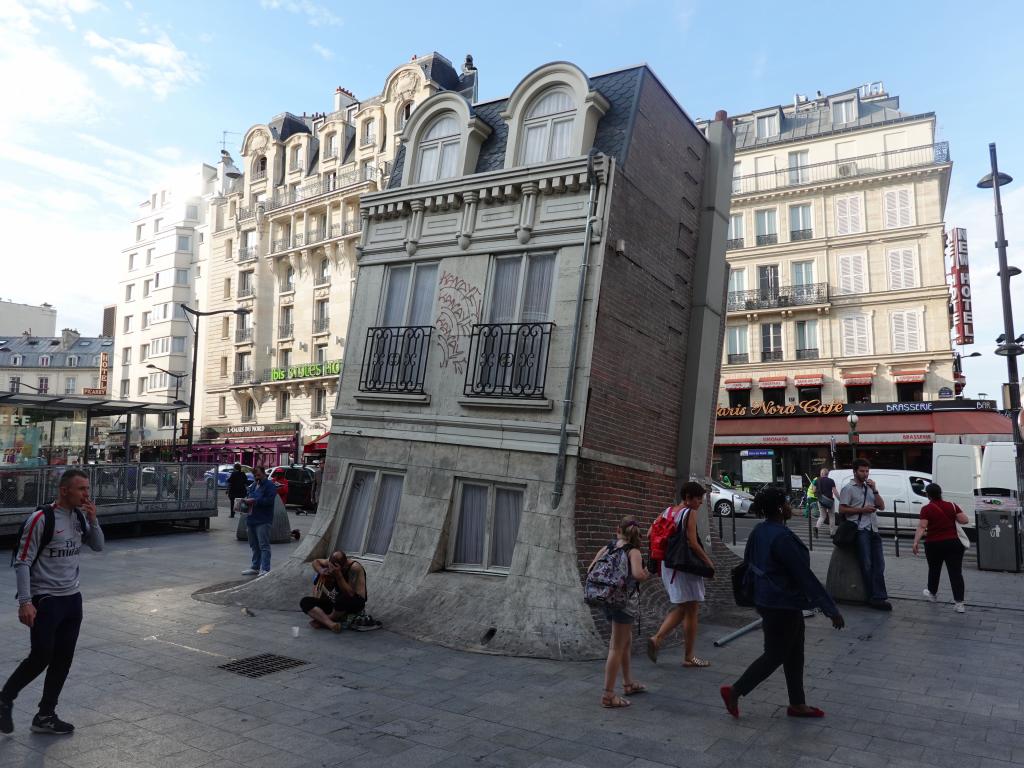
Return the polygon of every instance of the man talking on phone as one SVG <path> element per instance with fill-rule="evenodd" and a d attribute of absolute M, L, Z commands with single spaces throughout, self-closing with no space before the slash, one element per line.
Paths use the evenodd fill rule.
<path fill-rule="evenodd" d="M 51 505 L 37 509 L 27 521 L 19 538 L 14 563 L 18 587 L 18 621 L 30 628 L 31 650 L 29 655 L 17 668 L 0 691 L 0 733 L 8 734 L 13 731 L 12 709 L 14 700 L 22 690 L 45 670 L 43 692 L 38 711 L 32 721 L 31 730 L 38 733 L 69 735 L 74 732 L 74 726 L 59 719 L 55 712 L 59 697 L 71 667 L 83 615 L 81 594 L 79 588 L 79 562 L 82 545 L 86 544 L 95 551 L 103 550 L 104 536 L 97 519 L 96 506 L 90 498 L 89 477 L 81 470 L 69 469 L 60 478 L 57 500 Z M 51 515 L 54 526 L 50 529 L 47 518 Z"/>
<path fill-rule="evenodd" d="M 888 599 L 887 590 L 884 576 L 885 568 L 884 555 L 877 512 L 885 509 L 885 503 L 873 480 L 869 478 L 871 466 L 867 460 L 859 458 L 853 461 L 853 479 L 839 493 L 839 513 L 854 520 L 858 528 L 857 553 L 868 597 L 868 605 L 876 610 L 891 611 L 892 606 Z"/>

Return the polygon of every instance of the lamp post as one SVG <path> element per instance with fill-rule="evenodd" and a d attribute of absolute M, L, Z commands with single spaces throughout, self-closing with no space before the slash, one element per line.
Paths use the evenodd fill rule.
<path fill-rule="evenodd" d="M 848 436 L 851 447 L 851 468 L 852 466 L 852 462 L 856 460 L 856 444 L 859 434 L 856 427 L 859 419 L 856 413 L 851 413 L 847 416 L 848 428 Z"/>
<path fill-rule="evenodd" d="M 189 321 L 194 337 L 190 391 L 189 412 L 189 426 L 187 446 L 187 454 L 191 455 L 194 443 L 194 416 L 196 392 L 196 378 L 198 358 L 199 334 L 199 318 L 225 314 L 234 314 L 240 317 L 249 314 L 250 310 L 242 308 L 202 311 L 190 307 L 181 302 L 180 306 L 188 319 L 188 315 L 192 315 L 195 319 L 194 325 L 190 319 Z"/>
<path fill-rule="evenodd" d="M 190 375 L 188 372 L 182 373 L 176 373 L 162 368 L 149 362 L 145 368 L 156 370 L 174 378 L 175 382 L 175 394 L 174 405 L 185 405 L 179 398 L 179 391 L 181 380 Z M 176 449 L 177 445 L 177 427 L 178 423 L 177 416 L 177 409 L 174 414 L 172 446 Z"/>
<path fill-rule="evenodd" d="M 998 256 L 1004 332 L 994 353 L 1006 357 L 1008 378 L 1007 396 L 1016 454 L 1017 491 L 1019 500 L 1022 493 L 1021 485 L 1024 472 L 1024 451 L 1019 420 L 1021 405 L 1017 356 L 1024 354 L 1024 350 L 1019 339 L 1015 338 L 1010 287 L 1010 277 L 1021 274 L 1019 269 L 1009 267 L 1007 260 L 1007 241 L 1005 236 L 1000 187 L 1013 181 L 1012 177 L 998 170 L 996 143 L 989 143 L 991 172 L 982 178 L 977 185 L 980 189 L 992 188 L 996 233 L 995 244 Z"/>

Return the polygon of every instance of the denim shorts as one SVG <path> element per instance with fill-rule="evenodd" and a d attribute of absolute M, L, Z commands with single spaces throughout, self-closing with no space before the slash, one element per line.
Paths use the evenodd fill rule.
<path fill-rule="evenodd" d="M 635 621 L 635 617 L 625 610 L 613 608 L 607 605 L 602 605 L 603 612 L 607 620 L 612 623 L 630 625 Z"/>

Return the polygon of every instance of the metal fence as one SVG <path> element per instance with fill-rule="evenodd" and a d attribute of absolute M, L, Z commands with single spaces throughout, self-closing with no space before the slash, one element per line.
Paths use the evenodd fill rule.
<path fill-rule="evenodd" d="M 554 323 L 475 324 L 470 340 L 469 361 L 464 386 L 464 395 L 471 397 L 534 398 L 543 398 L 544 394 L 550 338 Z"/>
<path fill-rule="evenodd" d="M 372 327 L 368 329 L 359 387 L 359 391 L 372 392 L 422 394 L 424 385 L 432 326 L 411 326 L 407 327 Z"/>

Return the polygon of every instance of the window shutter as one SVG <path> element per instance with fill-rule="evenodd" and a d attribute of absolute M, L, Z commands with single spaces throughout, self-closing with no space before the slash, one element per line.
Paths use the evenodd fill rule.
<path fill-rule="evenodd" d="M 867 289 L 865 262 L 865 255 L 856 253 L 838 255 L 839 277 L 839 285 L 840 293 L 847 294 L 865 293 Z"/>
<path fill-rule="evenodd" d="M 856 344 L 856 330 L 854 326 L 854 318 L 843 318 L 842 323 L 842 347 L 844 357 L 852 356 L 856 354 L 855 350 Z"/>
<path fill-rule="evenodd" d="M 887 255 L 890 289 L 897 290 L 917 287 L 917 280 L 913 249 L 909 248 L 888 250 Z"/>
<path fill-rule="evenodd" d="M 861 196 L 855 195 L 848 198 L 849 222 L 850 233 L 859 233 L 863 231 L 863 221 L 861 201 Z"/>
<path fill-rule="evenodd" d="M 899 212 L 898 191 L 894 190 L 888 190 L 883 193 L 884 209 L 883 214 L 884 222 L 884 226 L 887 230 L 899 227 Z"/>
<path fill-rule="evenodd" d="M 869 317 L 865 315 L 855 315 L 841 319 L 843 356 L 862 356 L 870 353 L 869 332 Z"/>
<path fill-rule="evenodd" d="M 897 191 L 897 204 L 899 227 L 912 226 L 914 222 L 911 190 L 908 188 L 904 188 Z"/>
<path fill-rule="evenodd" d="M 907 352 L 917 352 L 922 351 L 924 347 L 923 340 L 923 317 L 918 311 L 909 311 L 905 313 L 905 322 L 907 345 Z"/>
<path fill-rule="evenodd" d="M 835 200 L 836 218 L 836 235 L 846 235 L 850 233 L 849 206 L 849 198 L 844 197 L 840 197 Z"/>
<path fill-rule="evenodd" d="M 892 349 L 893 353 L 903 353 L 908 351 L 907 322 L 907 313 L 901 311 L 899 312 L 893 312 L 890 317 L 890 321 L 892 330 Z"/>
<path fill-rule="evenodd" d="M 845 294 L 853 293 L 851 254 L 840 254 L 838 257 L 839 289 L 840 293 Z"/>

